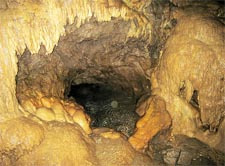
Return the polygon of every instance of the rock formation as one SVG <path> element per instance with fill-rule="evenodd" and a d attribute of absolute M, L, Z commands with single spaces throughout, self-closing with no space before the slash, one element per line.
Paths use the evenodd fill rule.
<path fill-rule="evenodd" d="M 195 157 L 188 158 L 189 151 L 175 143 L 180 143 L 180 137 L 198 141 L 193 145 L 191 141 L 186 141 L 188 145 L 211 150 L 216 152 L 202 157 L 210 156 L 210 159 L 203 162 L 223 164 L 224 160 L 215 156 L 223 156 L 225 152 L 224 140 L 225 136 L 225 55 L 224 38 L 225 34 L 224 21 L 225 14 L 223 1 L 179 0 L 146 0 L 142 1 L 130 0 L 101 0 L 95 1 L 83 0 L 60 1 L 46 0 L 0 0 L 0 136 L 0 165 L 75 165 L 80 166 L 103 165 L 128 165 L 132 166 L 143 165 L 186 164 L 185 160 L 189 163 L 201 164 L 201 160 L 191 161 Z M 135 123 L 136 116 L 140 115 L 133 134 L 121 133 L 112 129 L 91 126 L 92 117 L 88 114 L 85 106 L 78 104 L 78 100 L 68 96 L 72 85 L 93 84 L 111 87 L 112 91 L 121 92 L 125 98 L 132 96 L 136 101 L 136 113 L 132 110 L 130 116 L 115 116 L 123 120 Z M 158 148 L 158 143 L 162 139 L 168 140 L 163 144 L 172 144 L 172 152 L 165 147 L 166 155 L 157 158 L 157 150 L 163 151 L 163 147 Z M 124 109 L 121 113 L 131 108 L 120 107 L 120 98 L 110 100 L 109 105 L 111 109 Z M 185 154 L 183 160 L 180 152 L 176 151 L 178 146 Z M 196 151 L 192 154 L 200 155 Z M 83 91 L 84 96 L 89 94 Z M 95 93 L 101 92 L 94 89 Z"/>

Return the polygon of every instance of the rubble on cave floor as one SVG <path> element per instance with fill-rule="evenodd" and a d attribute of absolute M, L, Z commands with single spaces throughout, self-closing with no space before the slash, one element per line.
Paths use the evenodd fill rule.
<path fill-rule="evenodd" d="M 169 136 L 166 135 L 169 133 L 162 132 L 153 138 L 149 143 L 149 147 L 147 151 L 148 154 L 155 160 L 159 162 L 162 162 L 168 165 L 195 166 L 223 166 L 225 163 L 225 154 L 222 152 L 209 147 L 208 145 L 202 142 L 195 138 L 191 138 L 187 136 L 183 135 L 174 135 L 173 137 Z"/>
<path fill-rule="evenodd" d="M 69 96 L 74 98 L 76 102 L 83 106 L 84 106 L 85 112 L 90 116 L 91 120 L 91 125 L 93 128 L 100 127 L 104 127 L 114 129 L 119 132 L 121 132 L 125 135 L 129 137 L 133 132 L 135 128 L 136 123 L 139 118 L 138 114 L 135 112 L 136 102 L 136 97 L 132 94 L 130 94 L 126 91 L 119 90 L 109 86 L 102 84 L 82 84 L 80 85 L 72 86 Z"/>

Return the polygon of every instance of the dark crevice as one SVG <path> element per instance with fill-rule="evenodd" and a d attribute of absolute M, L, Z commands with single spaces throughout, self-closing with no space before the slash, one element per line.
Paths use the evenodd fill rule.
<path fill-rule="evenodd" d="M 194 90 L 193 93 L 192 98 L 191 96 L 190 104 L 198 110 L 199 110 L 199 106 L 198 95 L 198 90 Z"/>
<path fill-rule="evenodd" d="M 136 96 L 129 93 L 125 90 L 121 90 L 120 88 L 113 87 L 109 85 L 105 84 L 89 84 L 85 83 L 83 84 L 75 85 L 71 85 L 69 94 L 66 96 L 74 98 L 77 103 L 81 105 L 85 108 L 85 112 L 91 117 L 91 126 L 95 128 L 96 127 L 105 127 L 114 129 L 117 131 L 121 132 L 127 136 L 129 136 L 133 133 L 135 126 L 136 121 L 138 120 L 138 116 L 135 111 L 136 100 Z"/>

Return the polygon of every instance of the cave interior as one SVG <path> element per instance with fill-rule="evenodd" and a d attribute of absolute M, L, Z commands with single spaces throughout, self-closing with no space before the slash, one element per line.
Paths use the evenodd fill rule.
<path fill-rule="evenodd" d="M 2 25 L 0 32 L 0 83 L 2 83 L 0 101 L 0 166 L 11 165 L 50 165 L 83 166 L 165 166 L 169 165 L 184 166 L 192 165 L 217 166 L 225 165 L 225 80 L 225 49 L 224 45 L 225 27 L 225 4 L 223 0 L 150 0 L 142 1 L 130 0 L 82 1 L 78 0 L 62 1 L 0 0 L 0 21 Z"/>

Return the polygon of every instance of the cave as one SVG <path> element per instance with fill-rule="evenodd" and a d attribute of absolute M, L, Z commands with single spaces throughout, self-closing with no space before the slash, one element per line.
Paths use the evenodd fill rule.
<path fill-rule="evenodd" d="M 220 166 L 225 165 L 225 119 L 225 72 L 224 68 L 225 60 L 224 51 L 225 19 L 224 1 L 218 0 L 154 0 L 138 1 L 134 0 L 88 1 L 73 0 L 69 1 L 37 0 L 0 0 L 0 20 L 1 24 L 0 35 L 0 136 L 0 166 L 22 165 L 111 166 L 163 166 L 176 165 L 185 166 L 189 165 Z"/>
<path fill-rule="evenodd" d="M 129 136 L 134 132 L 135 126 L 139 116 L 135 111 L 136 102 L 137 98 L 132 92 L 131 94 L 129 90 L 118 88 L 112 87 L 108 85 L 104 84 L 80 84 L 78 85 L 71 85 L 69 93 L 65 96 L 74 100 L 79 104 L 83 106 L 86 113 L 90 116 L 91 120 L 91 128 L 103 127 L 113 129 L 124 134 L 124 135 Z"/>

